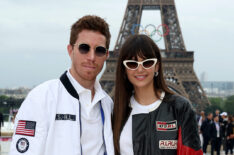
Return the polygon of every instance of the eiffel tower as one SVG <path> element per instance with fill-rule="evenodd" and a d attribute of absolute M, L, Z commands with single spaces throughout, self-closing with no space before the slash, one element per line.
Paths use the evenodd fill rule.
<path fill-rule="evenodd" d="M 162 25 L 168 25 L 162 27 L 163 34 L 168 34 L 163 36 L 164 41 L 165 45 L 165 49 L 160 49 L 162 57 L 162 61 L 165 79 L 168 87 L 177 93 L 189 99 L 194 107 L 198 110 L 202 110 L 210 103 L 193 69 L 194 56 L 194 52 L 186 50 L 181 31 L 177 14 L 174 0 L 128 0 L 128 2 L 125 13 L 116 43 L 114 50 L 110 52 L 110 56 L 106 63 L 107 65 L 106 69 L 102 77 L 101 82 L 105 90 L 113 97 L 114 93 L 115 77 L 115 71 L 117 63 L 118 53 L 119 50 L 128 36 L 132 34 L 132 27 L 135 25 L 140 25 L 143 10 L 159 10 L 161 14 L 161 19 Z M 139 32 L 140 26 L 135 26 L 135 31 Z"/>

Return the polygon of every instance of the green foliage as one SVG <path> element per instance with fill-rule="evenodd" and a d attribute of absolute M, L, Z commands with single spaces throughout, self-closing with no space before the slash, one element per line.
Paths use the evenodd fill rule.
<path fill-rule="evenodd" d="M 0 104 L 2 100 L 3 101 L 4 101 L 8 99 L 9 97 L 5 95 L 1 95 L 0 98 Z"/>
<path fill-rule="evenodd" d="M 222 105 L 224 101 L 224 99 L 219 97 L 212 97 L 214 98 L 209 98 L 210 101 L 213 106 L 217 107 L 222 108 Z"/>
<path fill-rule="evenodd" d="M 234 94 L 233 96 L 229 96 L 225 101 L 224 108 L 224 112 L 225 110 L 228 114 L 233 115 L 234 115 Z"/>
<path fill-rule="evenodd" d="M 8 114 L 11 108 L 13 109 L 17 109 L 21 106 L 21 102 L 22 103 L 24 99 L 22 97 L 22 99 L 10 97 L 3 95 L 1 96 L 0 97 L 0 112 L 6 114 Z"/>
<path fill-rule="evenodd" d="M 217 97 L 213 97 L 209 98 L 209 100 L 211 104 L 211 105 L 206 108 L 205 110 L 206 114 L 210 112 L 214 113 L 216 109 L 219 109 L 221 113 L 222 112 L 224 111 L 231 115 L 234 115 L 234 95 L 232 96 L 230 96 L 225 99 L 226 98 Z"/>
<path fill-rule="evenodd" d="M 207 114 L 211 112 L 212 113 L 216 112 L 214 111 L 218 109 L 221 111 L 223 111 L 224 99 L 219 97 L 210 97 L 209 100 L 211 104 L 211 105 L 206 108 L 205 111 L 206 115 Z"/>

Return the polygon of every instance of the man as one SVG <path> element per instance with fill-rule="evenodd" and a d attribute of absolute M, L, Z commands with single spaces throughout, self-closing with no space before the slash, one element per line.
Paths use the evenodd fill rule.
<path fill-rule="evenodd" d="M 0 137 L 1 135 L 1 127 L 3 127 L 4 126 L 4 122 L 3 115 L 4 114 L 0 113 Z"/>
<path fill-rule="evenodd" d="M 30 92 L 20 108 L 16 117 L 16 130 L 13 137 L 11 148 L 10 155 L 39 155 L 102 155 L 106 154 L 110 155 L 114 154 L 112 129 L 111 122 L 111 114 L 113 107 L 113 103 L 111 99 L 102 89 L 96 78 L 103 66 L 104 62 L 107 58 L 109 53 L 110 34 L 108 24 L 102 18 L 95 16 L 84 16 L 72 25 L 70 37 L 70 43 L 67 47 L 68 53 L 71 59 L 71 68 L 64 73 L 59 79 L 48 81 L 38 86 Z"/>
<path fill-rule="evenodd" d="M 220 114 L 220 110 L 218 109 L 216 109 L 215 114 L 215 116 L 219 116 L 219 121 L 221 124 L 223 120 Z"/>
<path fill-rule="evenodd" d="M 230 154 L 233 155 L 233 151 L 234 137 L 234 123 L 233 118 L 234 118 L 233 116 L 229 116 L 228 118 L 228 122 L 226 130 L 227 135 L 226 133 L 225 137 L 226 135 L 226 145 L 225 154 L 228 155 L 229 150 L 230 150 Z"/>
<path fill-rule="evenodd" d="M 227 112 L 222 112 L 220 115 L 222 119 L 222 122 L 220 124 L 222 131 L 223 139 L 222 137 L 223 150 L 226 150 L 227 148 L 227 128 L 228 120 L 228 116 Z"/>
<path fill-rule="evenodd" d="M 211 132 L 211 155 L 213 155 L 214 150 L 216 150 L 216 154 L 219 155 L 220 155 L 220 150 L 222 139 L 222 131 L 219 121 L 219 115 L 216 115 L 214 118 L 214 122 L 212 123 Z"/>
<path fill-rule="evenodd" d="M 213 114 L 211 113 L 209 113 L 206 120 L 202 123 L 200 130 L 202 134 L 203 138 L 203 153 L 206 154 L 207 147 L 211 138 L 211 132 L 212 122 Z"/>

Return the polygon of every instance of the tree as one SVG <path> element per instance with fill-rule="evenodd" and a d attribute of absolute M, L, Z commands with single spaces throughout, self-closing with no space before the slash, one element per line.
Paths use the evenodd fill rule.
<path fill-rule="evenodd" d="M 233 115 L 234 115 L 234 95 L 230 96 L 225 100 L 224 106 L 224 109 L 228 114 Z"/>
<path fill-rule="evenodd" d="M 211 112 L 212 113 L 216 112 L 214 111 L 218 109 L 220 109 L 218 110 L 223 111 L 224 103 L 224 99 L 219 97 L 210 97 L 209 100 L 211 104 L 210 106 L 206 107 L 205 112 L 207 114 Z"/>
<path fill-rule="evenodd" d="M 0 111 L 1 113 L 5 113 L 5 114 L 9 113 L 9 112 L 11 108 L 13 109 L 17 109 L 21 106 L 21 102 L 22 103 L 24 99 L 23 98 L 19 98 L 9 97 L 5 95 L 1 95 L 3 96 L 0 96 Z"/>

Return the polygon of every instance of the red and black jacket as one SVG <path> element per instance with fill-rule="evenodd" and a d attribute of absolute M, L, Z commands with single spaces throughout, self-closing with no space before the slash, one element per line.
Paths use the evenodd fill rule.
<path fill-rule="evenodd" d="M 177 95 L 166 94 L 160 106 L 155 110 L 147 114 L 136 114 L 132 116 L 132 129 L 133 147 L 134 155 L 188 155 L 203 155 L 200 142 L 195 114 L 189 101 L 182 97 Z"/>

